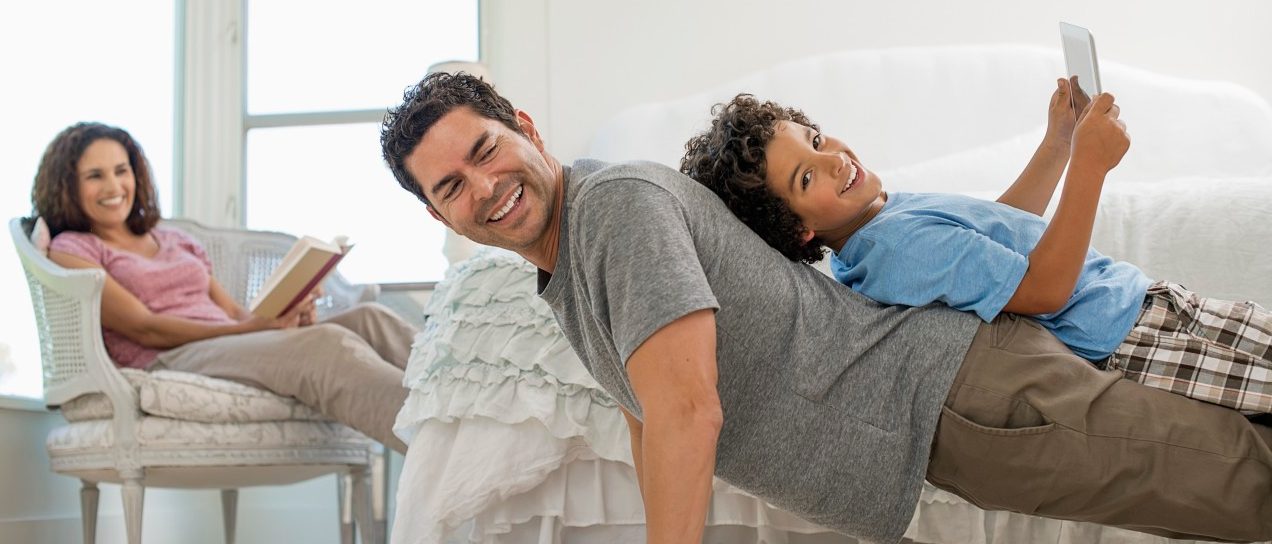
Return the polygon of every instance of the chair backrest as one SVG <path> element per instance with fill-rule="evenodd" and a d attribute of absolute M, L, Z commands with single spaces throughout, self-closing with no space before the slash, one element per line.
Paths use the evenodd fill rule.
<path fill-rule="evenodd" d="M 278 232 L 209 227 L 189 219 L 164 219 L 163 224 L 183 231 L 191 235 L 203 245 L 213 265 L 213 276 L 239 303 L 245 306 L 255 297 L 270 275 L 298 238 L 294 236 Z M 319 308 L 320 317 L 349 307 L 359 302 L 373 300 L 378 296 L 377 286 L 363 286 L 351 284 L 337 270 L 329 275 L 322 286 L 329 297 L 330 303 Z"/>
<path fill-rule="evenodd" d="M 162 224 L 185 231 L 201 243 L 208 254 L 213 266 L 213 277 L 241 304 L 246 305 L 259 291 L 265 280 L 295 241 L 296 237 L 284 233 L 208 227 L 192 220 L 180 219 L 165 219 Z"/>
<path fill-rule="evenodd" d="M 99 306 L 101 294 L 105 281 L 105 273 L 101 270 L 63 268 L 50 260 L 30 242 L 30 228 L 20 217 L 10 220 L 10 233 L 28 282 L 35 315 L 43 370 L 45 404 L 55 406 L 84 393 L 109 389 L 108 383 L 128 387 L 107 354 L 102 341 Z"/>

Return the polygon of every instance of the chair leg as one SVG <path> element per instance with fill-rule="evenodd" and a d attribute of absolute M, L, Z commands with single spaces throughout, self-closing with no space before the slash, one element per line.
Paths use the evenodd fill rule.
<path fill-rule="evenodd" d="M 99 490 L 96 483 L 81 479 L 82 487 L 80 492 L 83 539 L 83 544 L 95 544 L 96 525 L 98 509 Z"/>
<path fill-rule="evenodd" d="M 352 496 L 353 481 L 352 476 L 348 473 L 337 473 L 338 497 L 338 511 L 340 535 L 340 540 L 341 544 L 354 544 L 353 501 Z"/>
<path fill-rule="evenodd" d="M 371 493 L 372 523 L 375 533 L 374 538 L 369 544 L 386 544 L 388 531 L 387 522 L 387 512 L 389 501 L 389 479 L 391 475 L 390 450 L 381 445 L 378 450 L 371 458 Z"/>
<path fill-rule="evenodd" d="M 134 474 L 121 474 L 124 478 L 121 494 L 123 501 L 124 513 L 128 544 L 141 544 L 144 495 L 144 488 L 141 483 L 142 472 L 136 470 Z"/>
<path fill-rule="evenodd" d="M 371 471 L 365 466 L 352 466 L 349 470 L 352 482 L 352 509 L 355 522 L 364 544 L 371 544 L 376 542 L 376 524 L 373 519 L 371 491 L 370 487 Z"/>
<path fill-rule="evenodd" d="M 222 489 L 221 496 L 223 519 L 224 536 L 226 544 L 234 544 L 235 540 L 238 489 Z"/>

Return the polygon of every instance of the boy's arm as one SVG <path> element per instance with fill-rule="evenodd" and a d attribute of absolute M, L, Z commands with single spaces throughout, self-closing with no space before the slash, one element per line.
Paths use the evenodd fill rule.
<path fill-rule="evenodd" d="M 717 440 L 724 421 L 717 390 L 715 311 L 708 309 L 688 314 L 659 329 L 634 351 L 626 363 L 631 383 L 644 415 L 637 463 L 646 515 L 647 541 L 651 543 L 701 543 L 711 496 Z"/>
<path fill-rule="evenodd" d="M 1090 245 L 1090 239 L 1101 190 L 1107 172 L 1118 164 L 1130 145 L 1124 123 L 1118 119 L 1121 110 L 1114 102 L 1113 96 L 1106 93 L 1095 97 L 1084 114 L 1074 134 L 1073 157 L 1055 216 L 1029 256 L 1029 267 L 1016 291 L 1002 311 L 1030 315 L 1051 313 L 1059 310 L 1071 297 Z"/>
<path fill-rule="evenodd" d="M 1018 178 L 996 201 L 1042 217 L 1050 202 L 1069 156 L 1076 118 L 1070 101 L 1068 80 L 1062 78 L 1057 80 L 1057 89 L 1053 94 L 1049 105 L 1048 126 L 1043 140 Z"/>

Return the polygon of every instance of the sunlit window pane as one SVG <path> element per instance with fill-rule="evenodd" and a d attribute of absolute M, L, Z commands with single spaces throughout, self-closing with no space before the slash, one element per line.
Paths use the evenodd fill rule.
<path fill-rule="evenodd" d="M 248 113 L 254 114 L 383 108 L 400 102 L 403 89 L 421 78 L 430 64 L 444 60 L 478 60 L 477 1 L 434 0 L 365 0 L 354 3 L 320 3 L 274 0 L 248 1 L 247 40 Z"/>
<path fill-rule="evenodd" d="M 356 246 L 338 267 L 342 274 L 356 282 L 404 282 L 441 280 L 447 264 L 441 251 L 445 227 L 429 216 L 423 204 L 399 186 L 380 158 L 378 122 L 362 124 L 256 129 L 247 134 L 247 227 L 254 229 L 276 230 L 328 240 L 337 235 L 346 235 Z"/>
<path fill-rule="evenodd" d="M 29 213 L 31 184 L 45 146 L 63 128 L 78 121 L 99 121 L 125 128 L 141 143 L 151 162 L 163 211 L 170 211 L 172 176 L 174 69 L 174 14 L 173 2 L 109 2 L 56 0 L 37 2 L 6 3 L 0 10 L 0 18 L 8 22 L 0 34 L 0 48 L 4 53 L 5 86 L 0 111 L 5 127 L 0 136 L 5 159 L 0 162 L 0 212 L 6 228 L 0 243 L 0 319 L 0 394 L 40 397 L 42 385 L 38 346 L 27 285 L 6 227 L 11 218 Z"/>

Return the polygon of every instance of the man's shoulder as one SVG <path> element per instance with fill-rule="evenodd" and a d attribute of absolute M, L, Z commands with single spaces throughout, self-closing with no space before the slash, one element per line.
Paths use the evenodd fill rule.
<path fill-rule="evenodd" d="M 668 166 L 655 162 L 643 160 L 613 163 L 589 159 L 582 159 L 575 162 L 572 168 L 578 183 L 578 197 L 582 198 L 593 193 L 628 192 L 664 192 L 679 196 L 693 193 L 702 188 L 688 176 Z"/>

